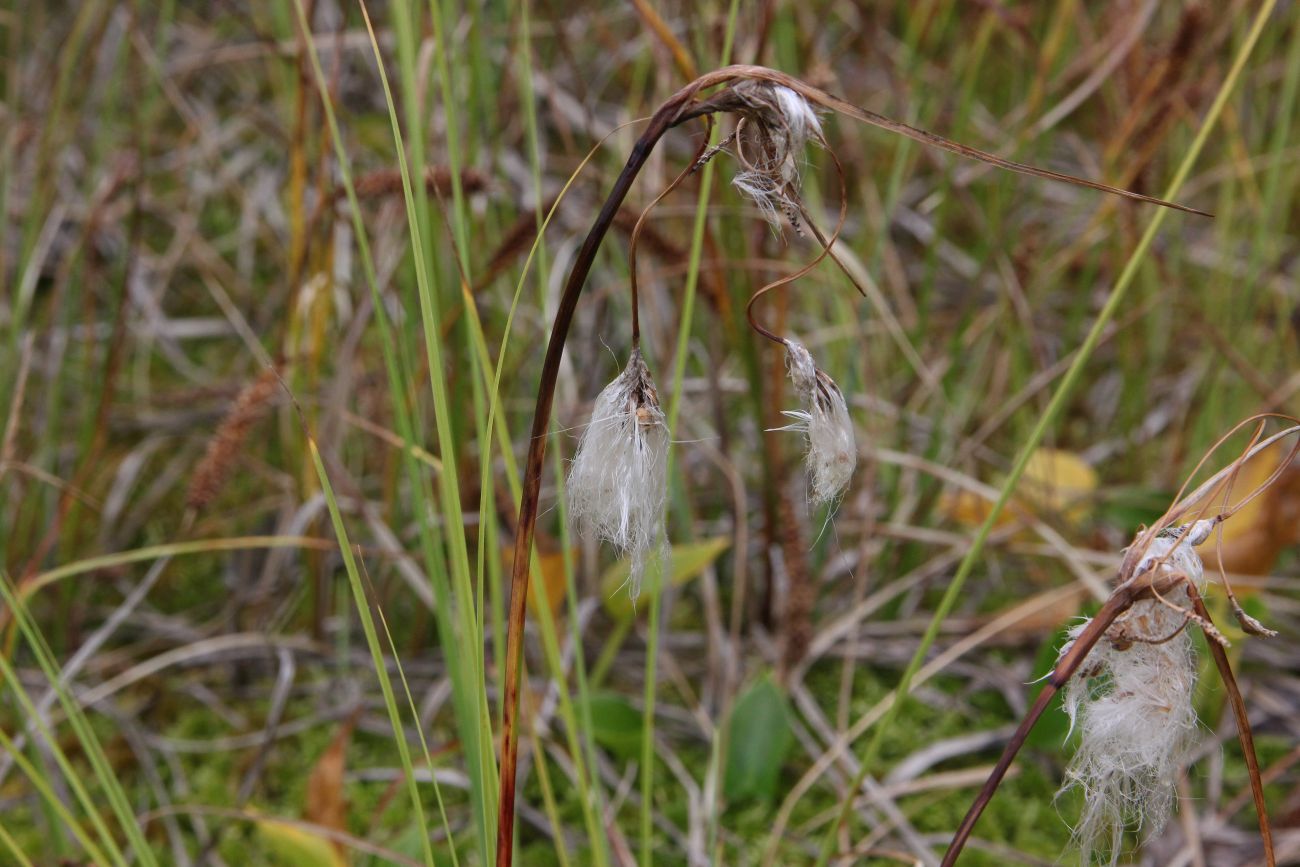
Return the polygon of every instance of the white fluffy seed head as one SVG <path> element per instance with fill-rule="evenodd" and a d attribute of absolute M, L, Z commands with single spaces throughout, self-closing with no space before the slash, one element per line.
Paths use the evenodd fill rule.
<path fill-rule="evenodd" d="M 779 229 L 780 217 L 784 213 L 796 226 L 798 212 L 796 198 L 799 181 L 799 164 L 808 141 L 820 142 L 824 140 L 820 122 L 815 111 L 806 99 L 789 88 L 764 82 L 748 81 L 736 86 L 735 91 L 746 104 L 748 110 L 743 111 L 747 144 L 738 145 L 738 153 L 745 167 L 733 180 L 733 185 L 744 195 L 752 200 L 773 227 Z"/>
<path fill-rule="evenodd" d="M 600 392 L 593 407 L 591 419 L 582 437 L 568 477 L 567 489 L 570 512 L 580 527 L 614 546 L 630 560 L 630 591 L 634 601 L 639 593 L 642 576 L 658 541 L 663 522 L 667 486 L 666 481 L 668 433 L 655 386 L 639 350 L 635 350 L 623 372 Z"/>
<path fill-rule="evenodd" d="M 833 504 L 839 500 L 848 484 L 856 467 L 857 453 L 853 428 L 843 393 L 828 375 L 816 367 L 809 352 L 798 342 L 786 340 L 787 368 L 796 393 L 806 409 L 782 412 L 795 422 L 781 429 L 801 432 L 806 436 L 807 448 L 805 460 L 810 482 L 810 500 L 814 505 Z"/>
<path fill-rule="evenodd" d="M 1158 833 L 1173 809 L 1176 776 L 1188 760 L 1198 723 L 1192 704 L 1197 669 L 1191 639 L 1186 630 L 1186 616 L 1174 607 L 1189 608 L 1190 597 L 1181 585 L 1164 594 L 1165 601 L 1143 598 L 1117 619 L 1091 651 L 1064 690 L 1064 705 L 1073 729 L 1080 729 L 1080 745 L 1070 764 L 1062 791 L 1081 790 L 1084 809 L 1074 832 L 1084 863 L 1118 863 L 1126 830 Z M 1199 585 L 1203 580 L 1203 566 L 1192 546 L 1198 534 L 1179 528 L 1163 531 L 1152 541 L 1141 561 L 1143 567 L 1184 575 Z M 1088 624 L 1086 620 L 1070 630 L 1062 657 Z"/>

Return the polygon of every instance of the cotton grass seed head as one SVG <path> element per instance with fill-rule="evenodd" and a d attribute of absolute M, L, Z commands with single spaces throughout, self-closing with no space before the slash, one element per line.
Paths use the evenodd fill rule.
<path fill-rule="evenodd" d="M 660 535 L 665 505 L 668 433 L 653 380 L 639 350 L 634 350 L 624 371 L 599 393 L 570 471 L 567 487 L 570 511 L 579 525 L 600 539 L 608 542 L 630 559 L 630 589 L 633 600 L 638 596 L 644 571 Z"/>
<path fill-rule="evenodd" d="M 782 213 L 798 226 L 796 197 L 799 183 L 799 164 L 808 141 L 824 142 L 820 121 L 808 101 L 790 88 L 765 82 L 749 81 L 736 86 L 735 90 L 747 107 L 742 113 L 744 135 L 737 140 L 737 155 L 744 169 L 733 178 L 733 185 L 756 204 L 764 216 L 778 230 Z"/>
<path fill-rule="evenodd" d="M 1184 612 L 1192 604 L 1184 584 L 1180 584 L 1160 598 L 1141 599 L 1115 621 L 1085 659 L 1064 691 L 1064 705 L 1072 727 L 1081 730 L 1080 746 L 1068 767 L 1063 792 L 1076 788 L 1083 794 L 1083 811 L 1074 833 L 1085 863 L 1118 863 L 1126 830 L 1158 833 L 1173 809 L 1176 776 L 1188 760 L 1198 723 L 1192 704 L 1196 675 L 1196 662 Z M 1203 564 L 1192 546 L 1208 536 L 1199 523 L 1159 532 L 1139 562 L 1138 571 L 1156 570 L 1186 576 L 1199 587 L 1204 584 Z M 1071 629 L 1063 655 L 1088 624 L 1086 620 Z"/>
<path fill-rule="evenodd" d="M 856 444 L 852 425 L 843 393 L 828 375 L 816 367 L 810 354 L 800 343 L 786 339 L 787 368 L 796 393 L 806 409 L 782 412 L 795 422 L 780 429 L 802 432 L 807 440 L 806 465 L 810 482 L 810 500 L 815 506 L 837 502 L 851 479 L 857 460 Z"/>

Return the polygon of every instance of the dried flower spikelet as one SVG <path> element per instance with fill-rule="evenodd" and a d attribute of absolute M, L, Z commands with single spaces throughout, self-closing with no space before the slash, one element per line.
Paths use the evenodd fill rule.
<path fill-rule="evenodd" d="M 576 521 L 599 539 L 609 542 L 630 559 L 630 591 L 634 600 L 639 593 L 641 580 L 660 534 L 665 506 L 668 433 L 655 386 L 639 350 L 634 350 L 624 371 L 599 394 L 569 473 L 567 488 L 570 510 Z"/>
<path fill-rule="evenodd" d="M 186 507 L 197 510 L 203 510 L 215 499 L 229 477 L 254 425 L 261 418 L 275 394 L 279 381 L 274 370 L 268 367 L 241 390 L 207 445 L 205 453 L 191 477 L 186 499 Z"/>
<path fill-rule="evenodd" d="M 1196 661 L 1185 615 L 1172 606 L 1190 608 L 1191 601 L 1184 585 L 1163 594 L 1169 605 L 1157 599 L 1140 599 L 1106 631 L 1065 688 L 1064 705 L 1073 729 L 1077 726 L 1081 733 L 1080 745 L 1067 770 L 1063 792 L 1077 788 L 1083 795 L 1083 811 L 1074 832 L 1084 863 L 1118 863 L 1126 829 L 1158 833 L 1173 809 L 1177 773 L 1188 761 L 1198 723 L 1192 703 L 1196 677 Z M 1152 541 L 1137 570 L 1153 569 L 1186 576 L 1198 586 L 1203 585 L 1203 564 L 1192 546 L 1202 539 L 1200 524 L 1164 530 Z M 1088 624 L 1086 620 L 1071 629 L 1062 656 Z"/>
<path fill-rule="evenodd" d="M 765 82 L 749 81 L 736 86 L 735 90 L 748 107 L 742 112 L 745 122 L 745 142 L 737 147 L 745 167 L 733 180 L 733 185 L 755 203 L 773 228 L 780 228 L 780 214 L 785 214 L 794 225 L 798 226 L 796 198 L 799 181 L 799 162 L 808 141 L 824 142 L 820 121 L 809 102 L 790 88 Z"/>
<path fill-rule="evenodd" d="M 798 342 L 786 340 L 787 367 L 795 390 L 807 410 L 782 411 L 795 422 L 780 429 L 804 432 L 807 442 L 806 464 L 810 479 L 811 493 L 810 499 L 815 506 L 838 501 L 850 481 L 857 462 L 856 444 L 851 420 L 843 393 L 829 375 L 816 367 L 809 352 Z"/>

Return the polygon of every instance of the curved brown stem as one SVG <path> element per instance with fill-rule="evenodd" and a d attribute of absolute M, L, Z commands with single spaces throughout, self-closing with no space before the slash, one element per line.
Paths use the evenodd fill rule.
<path fill-rule="evenodd" d="M 694 160 L 641 212 L 630 234 L 628 257 L 630 292 L 631 296 L 631 341 L 634 349 L 640 346 L 639 296 L 636 259 L 639 239 L 647 217 L 656 206 L 680 185 L 685 178 L 696 171 L 696 167 L 708 148 L 708 135 L 699 144 Z M 712 117 L 706 114 L 703 119 L 712 127 Z"/>
<path fill-rule="evenodd" d="M 512 865 L 518 730 L 519 672 L 534 531 L 538 512 L 539 494 L 549 424 L 560 361 L 576 305 L 598 249 L 632 185 L 658 140 L 670 129 L 690 119 L 733 107 L 726 91 L 712 99 L 693 103 L 694 96 L 703 88 L 729 80 L 715 72 L 695 81 L 669 99 L 653 116 L 647 129 L 639 138 L 578 253 L 562 293 L 543 362 L 524 473 L 512 571 L 505 668 L 502 749 L 499 777 L 499 799 L 496 864 L 500 867 Z"/>
<path fill-rule="evenodd" d="M 810 272 L 828 256 L 839 264 L 832 251 L 832 247 L 837 240 L 846 222 L 847 214 L 847 188 L 843 167 L 833 150 L 827 148 L 835 167 L 840 183 L 840 207 L 838 219 L 835 229 L 829 239 L 825 238 L 808 217 L 800 202 L 799 207 L 822 249 L 814 259 L 798 270 L 763 286 L 752 295 L 746 306 L 746 316 L 749 326 L 762 336 L 776 343 L 784 345 L 786 340 L 768 329 L 758 322 L 754 314 L 754 307 L 759 298 L 772 290 L 789 284 Z"/>
<path fill-rule="evenodd" d="M 1257 814 L 1259 828 L 1264 848 L 1266 867 L 1275 867 L 1276 859 L 1260 769 L 1253 741 L 1253 736 L 1244 701 L 1233 673 L 1224 647 L 1216 641 L 1210 639 L 1207 643 L 1225 688 L 1237 725 L 1239 740 L 1248 770 L 1251 790 Z M 1196 588 L 1189 581 L 1186 589 L 1196 611 L 1206 622 L 1212 623 L 1211 616 Z"/>

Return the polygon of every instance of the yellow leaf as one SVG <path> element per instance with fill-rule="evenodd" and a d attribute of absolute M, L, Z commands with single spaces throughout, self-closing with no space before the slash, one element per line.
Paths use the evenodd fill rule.
<path fill-rule="evenodd" d="M 1222 561 L 1225 572 L 1248 575 L 1265 575 L 1271 572 L 1280 552 L 1300 540 L 1300 464 L 1291 463 L 1268 489 L 1241 507 L 1222 526 Z M 1281 443 L 1257 454 L 1244 464 L 1233 482 L 1227 505 L 1231 509 L 1265 482 L 1291 450 L 1291 443 Z M 1204 545 L 1201 553 L 1208 569 L 1217 571 L 1219 563 L 1217 550 L 1218 538 L 1217 532 Z M 1225 479 L 1210 496 L 1207 514 L 1217 514 L 1224 510 Z M 1254 589 L 1242 587 L 1237 589 L 1238 596 L 1250 596 Z"/>
<path fill-rule="evenodd" d="M 1047 514 L 1061 515 L 1070 525 L 1078 526 L 1087 518 L 1091 498 L 1099 485 L 1096 471 L 1074 452 L 1039 447 L 1030 457 L 1017 491 L 1017 499 L 1040 516 Z"/>
<path fill-rule="evenodd" d="M 1032 515 L 1039 518 L 1057 516 L 1076 528 L 1088 518 L 1092 497 L 1099 485 L 1096 471 L 1076 454 L 1065 450 L 1039 448 L 1030 456 L 1019 484 L 1010 501 L 995 523 L 995 527 L 1001 527 L 1012 522 L 1019 515 Z M 958 524 L 970 527 L 978 526 L 986 519 L 991 509 L 991 502 L 972 492 L 963 490 L 941 494 L 938 505 L 939 511 Z"/>
<path fill-rule="evenodd" d="M 539 594 L 544 591 L 547 607 L 553 616 L 559 611 L 564 600 L 566 589 L 565 554 L 561 551 L 550 553 L 542 553 L 537 556 L 541 574 L 535 568 L 530 577 L 528 595 L 529 607 L 535 615 L 541 611 Z M 502 566 L 508 576 L 512 568 L 514 552 L 513 546 L 502 546 Z M 576 550 L 570 553 L 575 559 L 577 555 Z"/>
<path fill-rule="evenodd" d="M 329 840 L 304 828 L 274 819 L 263 819 L 255 822 L 258 835 L 271 863 L 283 867 L 347 867 L 347 861 L 335 848 Z"/>

